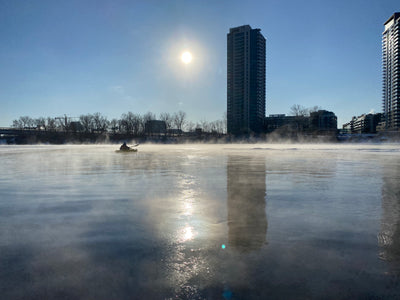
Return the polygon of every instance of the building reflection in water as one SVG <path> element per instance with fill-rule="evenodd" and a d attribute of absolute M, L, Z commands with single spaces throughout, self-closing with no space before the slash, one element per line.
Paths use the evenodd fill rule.
<path fill-rule="evenodd" d="M 228 224 L 229 228 L 228 234 L 229 246 L 240 251 L 249 251 L 261 248 L 266 242 L 267 227 L 266 206 L 266 171 L 265 158 L 261 157 L 257 157 L 229 156 L 227 163 L 227 186 Z"/>
<path fill-rule="evenodd" d="M 394 263 L 396 268 L 400 268 L 400 183 L 400 161 L 385 166 L 385 170 L 383 175 L 382 196 L 382 206 L 381 227 L 381 231 L 378 238 L 381 249 L 380 257 L 384 260 Z"/>

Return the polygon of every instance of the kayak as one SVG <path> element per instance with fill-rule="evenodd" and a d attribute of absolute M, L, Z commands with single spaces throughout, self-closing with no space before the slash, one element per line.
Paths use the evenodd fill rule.
<path fill-rule="evenodd" d="M 139 150 L 132 148 L 130 149 L 123 150 L 119 149 L 121 150 L 117 150 L 114 152 L 121 153 L 129 153 L 136 152 Z"/>

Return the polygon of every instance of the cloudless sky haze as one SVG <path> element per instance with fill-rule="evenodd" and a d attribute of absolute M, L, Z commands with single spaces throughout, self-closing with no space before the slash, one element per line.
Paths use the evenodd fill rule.
<path fill-rule="evenodd" d="M 267 85 L 266 114 L 289 114 L 291 105 L 298 104 L 308 107 L 317 105 L 337 114 L 339 128 L 353 116 L 373 111 L 381 113 L 382 99 L 381 42 L 384 22 L 395 12 L 400 10 L 399 1 L 360 0 L 260 1 L 120 1 L 0 1 L 0 126 L 10 126 L 13 120 L 25 115 L 33 117 L 57 117 L 65 114 L 73 118 L 83 114 L 100 112 L 110 120 L 130 111 L 143 114 L 149 111 L 155 113 L 185 111 L 189 120 L 196 122 L 203 120 L 213 121 L 221 118 L 226 110 L 226 38 L 229 28 L 248 24 L 254 28 L 260 28 L 267 41 L 267 64 L 266 81 Z M 185 49 L 192 53 L 193 61 L 186 65 L 181 62 L 180 55 Z"/>

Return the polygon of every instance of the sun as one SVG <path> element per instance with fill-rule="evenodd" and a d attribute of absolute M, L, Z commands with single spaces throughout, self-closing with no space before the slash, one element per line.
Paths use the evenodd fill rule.
<path fill-rule="evenodd" d="M 189 64 L 192 60 L 192 54 L 188 51 L 186 51 L 182 53 L 181 58 L 182 62 L 185 64 Z"/>

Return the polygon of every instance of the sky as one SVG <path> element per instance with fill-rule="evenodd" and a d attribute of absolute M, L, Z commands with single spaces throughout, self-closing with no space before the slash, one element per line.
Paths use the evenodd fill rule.
<path fill-rule="evenodd" d="M 110 120 L 130 111 L 140 114 L 184 111 L 191 122 L 211 121 L 222 119 L 226 109 L 226 36 L 230 28 L 248 24 L 253 28 L 260 28 L 266 40 L 266 114 L 290 114 L 290 109 L 295 103 L 307 107 L 318 106 L 337 114 L 339 128 L 352 117 L 371 112 L 382 112 L 382 54 L 381 43 L 384 22 L 395 12 L 400 11 L 399 0 L 315 0 L 215 1 L 151 0 L 147 1 L 119 0 L 70 0 L 66 1 L 0 0 L 0 127 L 12 126 L 12 121 L 26 115 L 33 118 L 67 116 L 72 117 L 99 112 Z M 180 57 L 183 51 L 190 51 L 194 59 L 188 65 L 181 62 Z"/>

